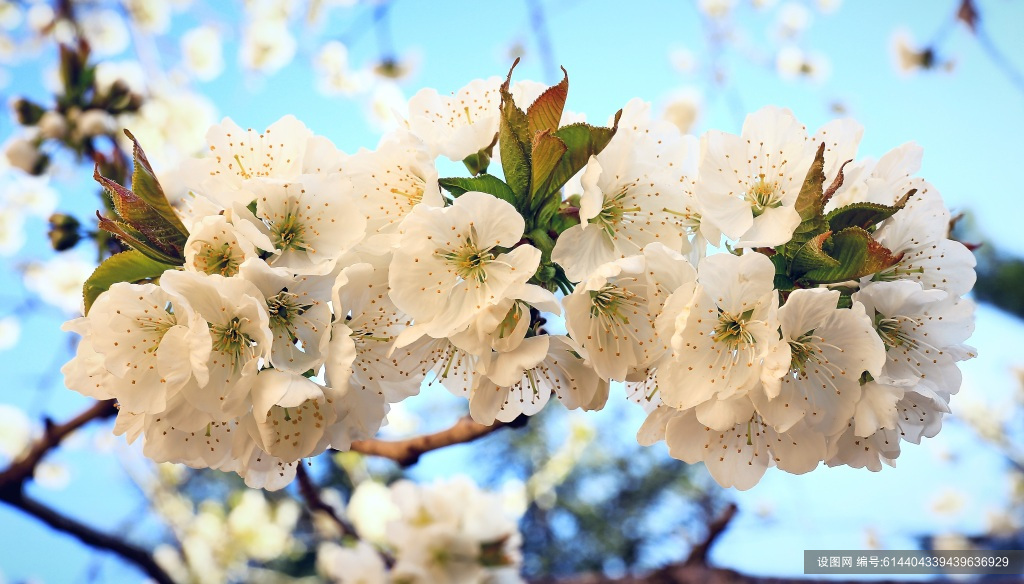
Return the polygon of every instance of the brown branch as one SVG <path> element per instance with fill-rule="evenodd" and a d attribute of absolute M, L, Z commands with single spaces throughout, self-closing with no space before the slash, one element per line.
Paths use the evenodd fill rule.
<path fill-rule="evenodd" d="M 45 427 L 43 435 L 30 449 L 26 455 L 12 463 L 7 469 L 0 473 L 0 493 L 8 491 L 19 491 L 21 487 L 33 474 L 36 467 L 49 451 L 58 445 L 68 435 L 91 421 L 112 416 L 118 412 L 112 400 L 97 402 L 73 418 L 61 424 L 55 424 L 49 419 L 45 420 Z"/>
<path fill-rule="evenodd" d="M 173 580 L 156 562 L 147 550 L 129 543 L 117 537 L 98 531 L 92 527 L 71 518 L 27 496 L 19 490 L 0 490 L 0 499 L 14 507 L 40 520 L 52 528 L 70 535 L 87 545 L 112 552 L 133 563 L 159 584 L 174 584 Z"/>
<path fill-rule="evenodd" d="M 32 445 L 27 454 L 13 463 L 0 474 L 0 500 L 38 519 L 52 528 L 70 535 L 87 545 L 112 552 L 135 564 L 155 581 L 161 584 L 173 584 L 173 580 L 155 561 L 148 551 L 114 536 L 101 532 L 90 526 L 69 517 L 27 496 L 24 492 L 25 482 L 31 478 L 39 462 L 68 435 L 91 421 L 112 416 L 118 411 L 111 400 L 97 402 L 71 419 L 61 424 L 55 424 L 47 418 L 43 435 Z"/>
<path fill-rule="evenodd" d="M 685 566 L 692 566 L 697 565 L 704 566 L 708 565 L 707 559 L 710 549 L 721 534 L 725 531 L 729 524 L 735 516 L 738 508 L 734 503 L 730 503 L 721 514 L 708 524 L 708 532 L 703 540 L 692 549 L 689 556 L 684 563 Z"/>
<path fill-rule="evenodd" d="M 311 478 L 305 469 L 305 465 L 300 461 L 296 468 L 296 475 L 299 486 L 299 490 L 302 497 L 306 500 L 307 506 L 311 511 L 319 511 L 327 514 L 338 526 L 343 536 L 358 537 L 354 527 L 346 520 L 337 514 L 336 510 L 321 498 L 318 487 L 314 484 Z"/>
<path fill-rule="evenodd" d="M 814 576 L 777 578 L 752 576 L 729 569 L 710 566 L 707 561 L 708 552 L 718 538 L 726 529 L 737 512 L 736 504 L 730 504 L 721 514 L 708 524 L 708 532 L 703 541 L 695 546 L 686 561 L 670 564 L 646 574 L 613 578 L 598 574 L 586 574 L 563 578 L 545 578 L 532 581 L 532 584 L 826 584 L 868 584 L 868 581 L 852 580 L 823 580 Z M 874 580 L 871 584 L 896 584 L 893 580 L 884 581 Z M 1017 582 L 1015 578 L 998 579 L 993 582 Z M 803 562 L 803 554 L 798 552 L 796 556 Z"/>
<path fill-rule="evenodd" d="M 477 423 L 467 416 L 459 419 L 455 424 L 445 430 L 404 440 L 386 441 L 374 439 L 352 442 L 351 450 L 359 453 L 384 457 L 393 460 L 405 468 L 417 463 L 422 454 L 448 446 L 470 442 L 481 438 L 509 424 L 497 421 L 492 427 Z"/>

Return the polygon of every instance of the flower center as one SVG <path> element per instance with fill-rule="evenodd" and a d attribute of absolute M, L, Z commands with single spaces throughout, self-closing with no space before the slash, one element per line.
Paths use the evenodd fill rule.
<path fill-rule="evenodd" d="M 304 240 L 305 227 L 299 219 L 297 215 L 293 213 L 288 213 L 283 220 L 275 222 L 272 226 L 271 230 L 275 245 L 279 249 L 283 251 L 292 249 L 301 250 L 307 249 Z"/>
<path fill-rule="evenodd" d="M 286 331 L 293 343 L 298 340 L 294 332 L 295 328 L 294 319 L 300 316 L 313 305 L 299 302 L 299 296 L 284 289 L 276 295 L 266 300 L 270 319 L 270 325 L 272 329 Z"/>
<path fill-rule="evenodd" d="M 219 246 L 204 242 L 202 249 L 196 257 L 195 262 L 195 267 L 201 271 L 208 274 L 219 274 L 226 277 L 235 276 L 238 272 L 238 268 L 240 264 L 240 257 L 234 253 L 235 251 L 229 243 L 220 244 Z"/>
<path fill-rule="evenodd" d="M 750 185 L 744 196 L 745 200 L 751 205 L 754 217 L 757 217 L 764 213 L 766 209 L 780 207 L 782 203 L 782 195 L 776 182 L 766 182 L 764 174 L 760 174 L 756 182 Z"/>
<path fill-rule="evenodd" d="M 876 314 L 875 321 L 875 328 L 887 349 L 906 345 L 908 348 L 913 349 L 917 347 L 917 341 L 905 333 L 902 328 L 902 324 L 904 320 L 912 320 L 907 317 L 900 316 L 892 318 L 885 317 L 880 314 Z"/>
<path fill-rule="evenodd" d="M 638 295 L 626 289 L 618 287 L 612 284 L 606 284 L 597 291 L 590 291 L 591 301 L 590 315 L 604 323 L 606 327 L 615 324 L 629 324 L 629 318 L 624 314 L 624 309 L 635 308 L 639 306 Z"/>
<path fill-rule="evenodd" d="M 238 365 L 246 356 L 251 357 L 253 352 L 255 343 L 252 338 L 242 331 L 243 321 L 238 317 L 234 317 L 225 325 L 211 324 L 210 329 L 212 337 L 212 350 L 225 354 L 233 367 Z"/>
<path fill-rule="evenodd" d="M 805 365 L 817 351 L 814 343 L 813 330 L 808 332 L 796 339 L 789 341 L 791 352 L 791 371 L 795 371 L 800 373 L 804 373 Z"/>
<path fill-rule="evenodd" d="M 480 249 L 473 241 L 473 237 L 466 237 L 465 242 L 461 248 L 453 251 L 436 251 L 437 256 L 443 259 L 454 268 L 458 276 L 466 281 L 474 280 L 482 284 L 487 280 L 486 266 L 496 257 L 491 253 L 491 248 Z"/>
<path fill-rule="evenodd" d="M 154 353 L 158 348 L 163 336 L 173 327 L 177 325 L 176 317 L 169 302 L 165 308 L 166 312 L 162 315 L 154 317 L 141 317 L 136 319 L 137 323 L 142 330 L 152 333 L 152 345 L 144 350 L 148 353 Z"/>
<path fill-rule="evenodd" d="M 615 228 L 623 219 L 626 213 L 637 212 L 641 210 L 638 206 L 626 208 L 625 203 L 628 187 L 625 187 L 613 196 L 605 198 L 601 211 L 592 221 L 602 227 L 610 237 L 615 236 Z"/>
<path fill-rule="evenodd" d="M 409 201 L 409 205 L 413 206 L 421 202 L 424 192 L 424 184 L 420 181 L 416 180 L 408 187 L 404 189 L 394 188 L 389 189 L 391 193 L 405 198 Z"/>
<path fill-rule="evenodd" d="M 716 342 L 725 344 L 731 350 L 737 350 L 756 343 L 755 339 L 752 333 L 747 330 L 746 326 L 752 314 L 752 309 L 738 316 L 734 316 L 728 313 L 722 312 L 720 315 L 719 321 L 715 328 L 715 333 L 712 338 Z"/>
<path fill-rule="evenodd" d="M 682 212 L 669 209 L 664 207 L 661 211 L 680 218 L 679 224 L 689 234 L 693 234 L 699 231 L 701 223 L 702 217 L 700 213 L 694 212 L 688 209 Z"/>

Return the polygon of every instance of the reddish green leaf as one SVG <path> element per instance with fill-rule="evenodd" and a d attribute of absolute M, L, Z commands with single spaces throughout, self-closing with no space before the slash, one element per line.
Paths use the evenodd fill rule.
<path fill-rule="evenodd" d="M 506 79 L 500 88 L 501 98 L 501 111 L 499 131 L 499 148 L 505 180 L 519 198 L 525 201 L 530 192 L 531 162 L 530 158 L 531 146 L 527 116 L 514 102 L 510 92 L 511 74 L 520 59 L 517 59 L 510 70 Z"/>
<path fill-rule="evenodd" d="M 567 144 L 552 134 L 552 130 L 546 129 L 535 134 L 532 146 L 531 163 L 531 185 L 535 188 L 546 184 L 547 180 L 558 165 L 567 151 Z M 531 193 L 532 198 L 536 193 Z"/>
<path fill-rule="evenodd" d="M 134 167 L 132 177 L 132 191 L 180 233 L 187 237 L 188 232 L 169 203 L 162 189 L 144 152 L 135 138 L 128 130 L 124 130 L 125 134 L 133 141 L 133 153 Z"/>
<path fill-rule="evenodd" d="M 839 262 L 828 254 L 823 249 L 833 232 L 827 231 L 812 238 L 805 243 L 796 254 L 790 267 L 790 273 L 794 278 L 815 270 L 833 269 L 839 266 Z"/>
<path fill-rule="evenodd" d="M 538 132 L 557 130 L 561 119 L 568 92 L 568 75 L 563 66 L 562 70 L 564 75 L 562 82 L 549 88 L 528 107 L 527 114 L 529 135 L 535 139 Z"/>
<path fill-rule="evenodd" d="M 819 268 L 806 272 L 800 280 L 815 284 L 826 284 L 853 280 L 879 272 L 895 264 L 902 258 L 902 254 L 897 255 L 874 240 L 867 231 L 859 227 L 849 227 L 834 234 L 824 247 L 825 251 L 839 263 L 835 266 Z"/>

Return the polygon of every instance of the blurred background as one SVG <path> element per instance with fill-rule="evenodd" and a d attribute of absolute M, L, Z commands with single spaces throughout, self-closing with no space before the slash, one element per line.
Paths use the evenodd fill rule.
<path fill-rule="evenodd" d="M 633 438 L 644 416 L 615 385 L 605 412 L 568 413 L 554 404 L 525 426 L 426 455 L 411 469 L 350 453 L 320 456 L 309 469 L 330 500 L 346 501 L 356 483 L 409 477 L 422 482 L 464 473 L 503 496 L 509 513 L 522 515 L 524 574 L 532 579 L 596 572 L 615 577 L 685 560 L 730 502 L 739 510 L 710 550 L 710 563 L 756 576 L 800 576 L 804 549 L 1024 549 L 1024 211 L 1019 185 L 1024 123 L 1024 4 L 1010 0 L 922 0 L 884 3 L 831 0 L 746 0 L 652 1 L 512 0 L 502 3 L 398 0 L 223 0 L 0 0 L 0 92 L 11 109 L 0 121 L 0 364 L 0 470 L 20 458 L 50 420 L 66 421 L 91 402 L 64 388 L 60 368 L 74 353 L 74 340 L 59 325 L 79 313 L 81 285 L 97 262 L 95 210 L 103 206 L 91 170 L 97 155 L 109 166 L 120 164 L 116 137 L 125 126 L 138 137 L 166 184 L 174 185 L 174 165 L 201 149 L 207 127 L 225 117 L 259 130 L 289 112 L 349 153 L 374 146 L 415 92 L 427 86 L 449 94 L 476 78 L 504 76 L 515 57 L 523 57 L 515 78 L 556 83 L 563 65 L 571 77 L 567 107 L 599 125 L 634 96 L 652 102 L 655 111 L 687 132 L 739 131 L 745 115 L 769 103 L 790 108 L 811 131 L 834 117 L 853 116 L 866 127 L 858 156 L 875 158 L 910 140 L 924 146 L 922 172 L 959 216 L 953 235 L 978 249 L 976 359 L 963 363 L 964 383 L 941 433 L 919 446 L 907 445 L 895 466 L 879 472 L 826 467 L 800 477 L 772 470 L 749 492 L 720 489 L 703 470 L 669 459 L 663 444 L 644 450 Z M 25 492 L 61 514 L 156 551 L 158 560 L 197 581 L 288 581 L 313 575 L 318 528 L 293 487 L 277 493 L 246 492 L 236 476 L 149 463 L 101 420 L 70 435 L 38 464 Z M 0 503 L 0 582 L 137 582 L 146 578 L 135 567 L 46 526 L 13 506 Z M 398 439 L 447 427 L 466 411 L 465 402 L 434 387 L 393 409 L 383 436 Z M 209 554 L 182 555 L 191 546 L 207 547 Z"/>

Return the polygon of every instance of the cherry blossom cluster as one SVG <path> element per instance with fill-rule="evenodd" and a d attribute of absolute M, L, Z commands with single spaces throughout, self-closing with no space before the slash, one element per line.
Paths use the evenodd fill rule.
<path fill-rule="evenodd" d="M 328 581 L 338 584 L 374 584 L 426 582 L 457 582 L 471 584 L 500 582 L 510 584 L 523 581 L 517 572 L 522 559 L 519 549 L 522 539 L 514 519 L 501 511 L 503 506 L 501 495 L 481 490 L 465 476 L 422 486 L 407 480 L 397 481 L 388 487 L 369 481 L 360 484 L 353 494 L 347 512 L 361 539 L 355 542 L 321 543 L 317 550 L 317 567 Z"/>
<path fill-rule="evenodd" d="M 484 425 L 538 413 L 554 395 L 566 408 L 601 409 L 615 381 L 650 414 L 637 436 L 643 445 L 665 439 L 671 455 L 689 463 L 704 462 L 719 484 L 749 489 L 770 466 L 801 474 L 822 463 L 875 469 L 899 456 L 900 442 L 935 435 L 961 378 L 956 363 L 974 355 L 964 343 L 973 329 L 973 255 L 948 235 L 950 216 L 934 186 L 916 177 L 922 150 L 908 143 L 875 160 L 855 160 L 862 128 L 851 120 L 836 120 L 811 135 L 788 110 L 768 107 L 748 116 L 740 135 L 711 131 L 699 139 L 651 116 L 649 104 L 634 99 L 602 127 L 564 109 L 569 77 L 554 87 L 510 80 L 477 80 L 450 96 L 424 89 L 409 101 L 409 117 L 374 149 L 347 155 L 289 115 L 259 134 L 226 120 L 209 131 L 205 155 L 184 163 L 174 178 L 189 188 L 188 206 L 171 208 L 138 144 L 131 190 L 99 176 L 117 212 L 99 223 L 133 249 L 109 258 L 85 285 L 86 316 L 66 325 L 83 337 L 76 356 L 64 369 L 68 388 L 121 404 L 116 431 L 144 441 L 149 458 L 237 472 L 251 485 L 278 489 L 293 478 L 295 461 L 375 435 L 392 404 L 417 393 L 427 380 L 468 398 L 470 415 Z M 472 177 L 440 178 L 435 164 L 439 155 L 464 164 Z M 487 171 L 500 162 L 503 179 Z"/>

